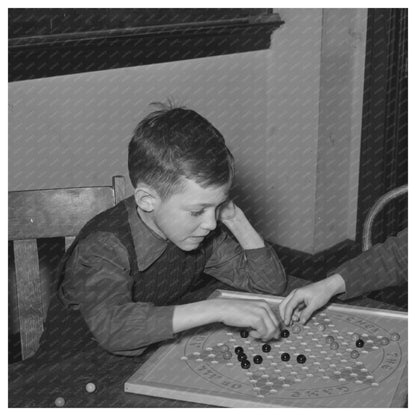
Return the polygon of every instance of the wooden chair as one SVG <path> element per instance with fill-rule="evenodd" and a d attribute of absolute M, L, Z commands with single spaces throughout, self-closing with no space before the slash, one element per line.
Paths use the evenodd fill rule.
<path fill-rule="evenodd" d="M 9 221 L 8 240 L 13 242 L 17 295 L 17 306 L 19 318 L 19 326 L 21 342 L 22 359 L 26 359 L 35 353 L 39 345 L 39 340 L 43 330 L 43 322 L 46 315 L 48 304 L 42 296 L 37 243 L 36 239 L 43 238 L 65 237 L 65 250 L 69 247 L 82 227 L 86 222 L 99 213 L 115 205 L 124 198 L 125 190 L 125 179 L 121 176 L 114 176 L 112 182 L 112 186 L 35 190 L 9 192 L 9 205 L 8 209 Z"/>
<path fill-rule="evenodd" d="M 376 217 L 389 202 L 407 193 L 408 191 L 408 184 L 393 189 L 382 196 L 377 200 L 367 215 L 364 223 L 363 232 L 363 251 L 367 251 L 372 245 L 372 228 L 374 221 Z"/>

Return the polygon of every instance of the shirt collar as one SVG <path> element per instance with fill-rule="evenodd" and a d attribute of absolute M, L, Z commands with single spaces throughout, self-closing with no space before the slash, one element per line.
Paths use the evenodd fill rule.
<path fill-rule="evenodd" d="M 137 206 L 133 195 L 125 200 L 126 208 L 127 206 L 129 224 L 131 229 L 139 271 L 144 271 L 154 263 L 163 253 L 167 249 L 168 242 L 160 237 L 143 222 L 137 211 Z"/>

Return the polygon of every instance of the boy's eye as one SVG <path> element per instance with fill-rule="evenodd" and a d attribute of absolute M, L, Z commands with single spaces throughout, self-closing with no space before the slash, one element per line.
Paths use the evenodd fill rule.
<path fill-rule="evenodd" d="M 195 217 L 202 215 L 204 212 L 204 210 L 201 210 L 197 211 L 191 211 L 191 213 L 190 214 Z"/>

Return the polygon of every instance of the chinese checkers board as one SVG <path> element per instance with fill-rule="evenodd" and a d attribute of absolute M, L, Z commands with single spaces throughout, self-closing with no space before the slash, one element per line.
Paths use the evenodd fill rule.
<path fill-rule="evenodd" d="M 217 324 L 185 332 L 180 338 L 159 348 L 150 358 L 125 384 L 125 391 L 140 394 L 226 407 L 403 407 L 407 401 L 407 344 L 408 340 L 407 313 L 340 305 L 331 305 L 317 312 L 304 326 L 298 323 L 282 328 L 282 337 L 265 342 L 251 338 L 244 330 Z M 233 299 L 265 299 L 275 311 L 283 298 L 226 291 L 216 291 L 214 296 Z"/>

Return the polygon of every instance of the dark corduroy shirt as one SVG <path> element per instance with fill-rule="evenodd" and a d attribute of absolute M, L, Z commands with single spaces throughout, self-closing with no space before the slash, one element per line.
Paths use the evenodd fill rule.
<path fill-rule="evenodd" d="M 129 355 L 139 354 L 147 345 L 173 337 L 172 321 L 175 302 L 189 290 L 203 272 L 235 288 L 247 291 L 280 294 L 284 291 L 286 284 L 285 272 L 274 250 L 270 246 L 251 250 L 244 250 L 222 225 L 212 235 L 206 238 L 199 248 L 191 252 L 184 252 L 170 242 L 158 237 L 138 216 L 134 198 L 130 197 L 120 203 L 116 209 L 109 210 L 108 221 L 116 221 L 114 215 L 125 215 L 128 220 L 127 233 L 131 233 L 132 238 L 122 239 L 114 232 L 94 227 L 75 242 L 65 266 L 65 276 L 59 291 L 61 299 L 67 307 L 79 310 L 93 336 L 102 347 L 116 354 Z M 100 216 L 105 221 L 107 217 L 105 213 Z M 131 239 L 133 248 L 127 247 Z"/>
<path fill-rule="evenodd" d="M 408 281 L 408 231 L 407 228 L 394 237 L 390 237 L 382 244 L 378 244 L 372 247 L 358 256 L 346 262 L 333 272 L 342 275 L 345 282 L 346 290 L 339 298 L 343 300 L 359 296 L 367 292 L 373 291 L 391 286 L 401 285 Z"/>

